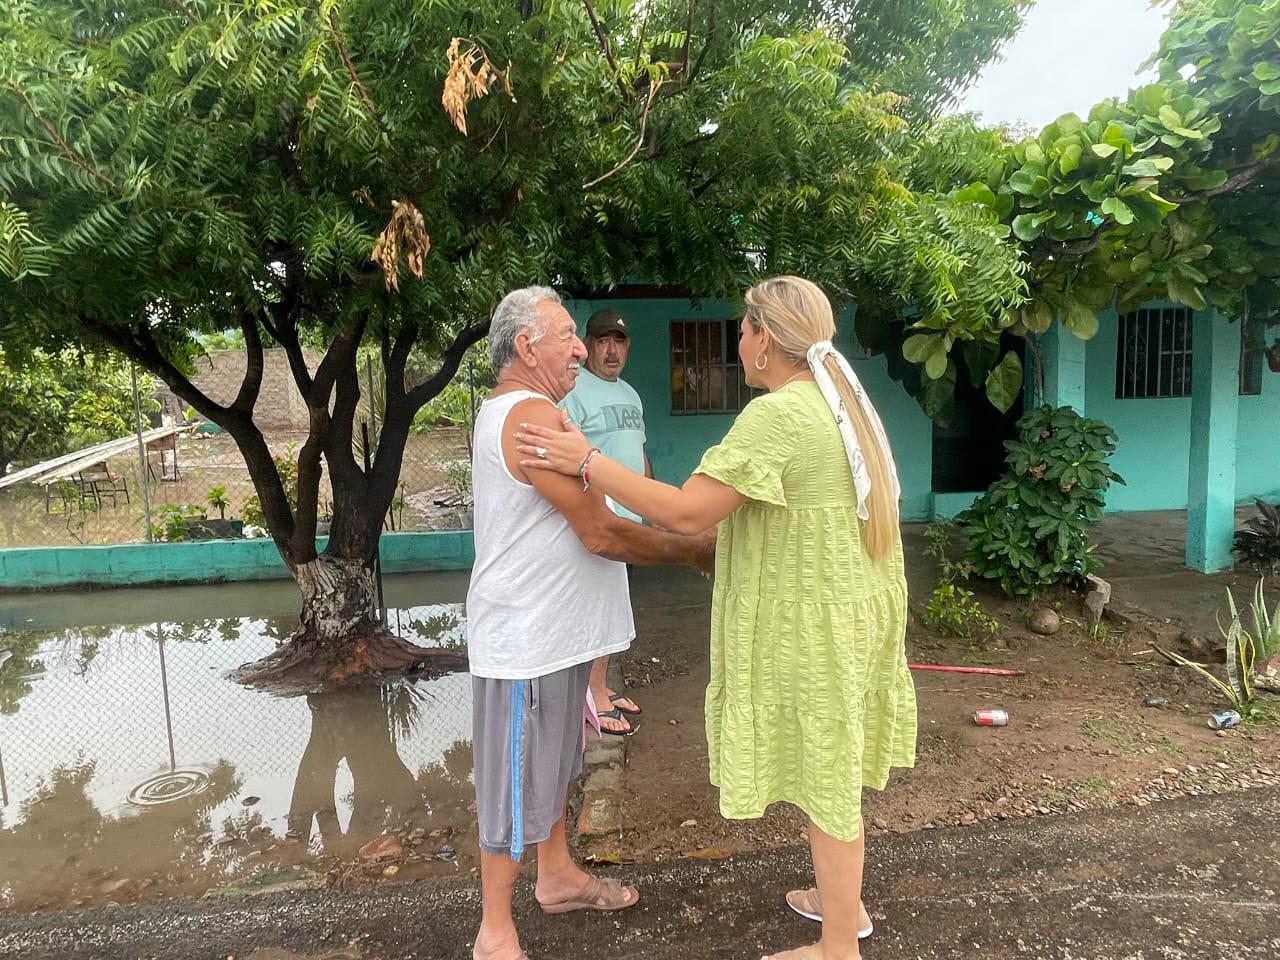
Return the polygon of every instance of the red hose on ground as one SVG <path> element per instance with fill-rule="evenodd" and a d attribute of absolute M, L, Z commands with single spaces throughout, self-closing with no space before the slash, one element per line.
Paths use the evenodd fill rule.
<path fill-rule="evenodd" d="M 999 668 L 963 666 L 917 664 L 909 664 L 909 669 L 917 671 L 940 672 L 976 674 L 1011 677 L 1022 676 L 1024 671 Z"/>

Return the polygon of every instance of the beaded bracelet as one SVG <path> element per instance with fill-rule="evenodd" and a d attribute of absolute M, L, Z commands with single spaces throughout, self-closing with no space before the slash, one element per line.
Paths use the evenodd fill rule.
<path fill-rule="evenodd" d="M 588 470 L 590 462 L 594 456 L 601 453 L 600 448 L 592 448 L 586 455 L 580 465 L 578 471 L 578 475 L 583 481 L 583 492 L 588 491 L 590 484 Z"/>

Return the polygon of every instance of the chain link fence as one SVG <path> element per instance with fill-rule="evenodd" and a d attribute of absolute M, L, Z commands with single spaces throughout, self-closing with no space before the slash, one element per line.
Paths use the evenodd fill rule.
<path fill-rule="evenodd" d="M 48 632 L 11 632 L 0 635 L 0 649 L 7 652 L 0 681 L 0 906 L 30 906 L 83 889 L 96 897 L 104 876 L 161 877 L 205 887 L 254 866 L 253 852 L 290 837 L 316 853 L 347 855 L 398 824 L 465 832 L 471 828 L 471 685 L 467 673 L 350 691 L 282 698 L 241 686 L 226 678 L 227 670 L 268 654 L 296 625 L 296 618 L 239 617 L 185 623 L 84 627 Z M 464 634 L 460 604 L 388 609 L 388 623 L 405 638 L 422 645 L 460 645 Z"/>
<path fill-rule="evenodd" d="M 134 437 L 122 437 L 97 459 L 92 450 L 78 459 L 71 450 L 22 481 L 0 488 L 0 547 L 104 544 L 266 535 L 246 463 L 229 435 L 199 417 L 164 387 L 140 398 L 140 408 L 153 410 Z M 476 409 L 489 389 L 488 367 L 481 349 L 474 347 L 452 384 L 417 415 L 406 447 L 398 491 L 383 527 L 389 531 L 465 529 L 471 526 L 470 471 L 470 433 Z M 296 465 L 297 450 L 306 442 L 308 417 L 282 350 L 267 350 L 262 388 L 254 417 L 274 458 Z M 243 377 L 247 358 L 242 350 L 213 350 L 197 361 L 196 386 L 217 401 L 230 401 Z M 372 355 L 361 362 L 362 399 L 356 422 L 356 457 L 363 459 L 362 434 L 368 428 L 375 444 L 380 417 L 381 369 Z M 321 518 L 331 501 L 327 471 L 321 482 Z M 308 355 L 309 366 L 318 365 L 319 354 Z M 17 463 L 12 471 L 33 465 Z"/>

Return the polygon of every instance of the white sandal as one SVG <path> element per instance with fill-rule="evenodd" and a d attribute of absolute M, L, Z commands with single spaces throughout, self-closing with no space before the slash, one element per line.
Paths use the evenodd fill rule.
<path fill-rule="evenodd" d="M 805 909 L 796 901 L 801 897 L 807 898 L 811 895 L 816 903 L 818 896 L 816 888 L 811 888 L 807 890 L 798 890 L 790 891 L 786 896 L 786 903 L 794 912 L 807 919 L 819 922 L 823 921 L 821 913 L 813 912 Z M 870 937 L 874 931 L 874 925 L 869 919 L 868 926 L 858 932 L 858 940 L 864 940 Z"/>

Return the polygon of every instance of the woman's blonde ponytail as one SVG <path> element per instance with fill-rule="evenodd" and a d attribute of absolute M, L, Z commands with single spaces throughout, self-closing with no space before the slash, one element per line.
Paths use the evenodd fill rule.
<path fill-rule="evenodd" d="M 813 344 L 833 339 L 835 334 L 834 316 L 829 300 L 818 286 L 800 277 L 784 276 L 764 281 L 748 290 L 744 298 L 748 306 L 747 316 L 754 329 L 765 328 L 782 354 L 793 364 L 807 362 L 808 350 Z M 827 356 L 823 364 L 835 384 L 862 451 L 871 485 L 867 519 L 862 525 L 865 548 L 874 559 L 890 555 L 899 537 L 899 512 L 892 466 L 866 411 L 834 357 Z"/>

